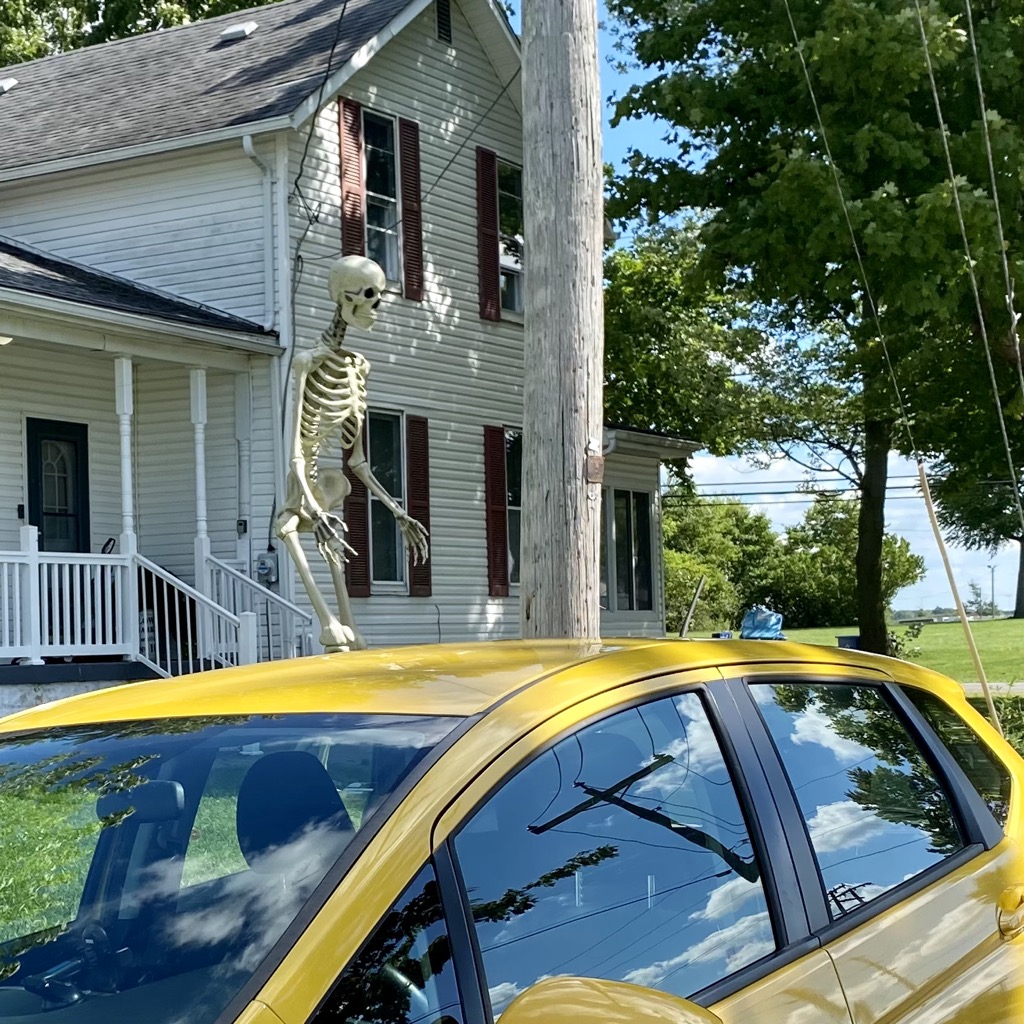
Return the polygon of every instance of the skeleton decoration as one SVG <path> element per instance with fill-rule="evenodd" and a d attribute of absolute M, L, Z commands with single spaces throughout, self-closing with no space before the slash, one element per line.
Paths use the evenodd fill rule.
<path fill-rule="evenodd" d="M 369 329 L 373 326 L 387 278 L 374 261 L 360 256 L 346 256 L 332 264 L 329 277 L 329 292 L 337 307 L 332 322 L 311 351 L 296 354 L 293 365 L 295 384 L 294 432 L 284 506 L 275 522 L 276 532 L 297 568 L 321 626 L 320 640 L 327 651 L 343 651 L 367 646 L 356 629 L 344 577 L 344 565 L 348 553 L 355 553 L 345 538 L 347 527 L 339 512 L 352 487 L 341 468 L 320 467 L 320 458 L 337 446 L 351 473 L 393 513 L 416 565 L 428 558 L 427 532 L 392 497 L 372 474 L 363 449 L 363 427 L 367 411 L 367 381 L 371 363 L 362 355 L 344 347 L 348 325 Z M 312 533 L 318 550 L 329 568 L 337 600 L 338 615 L 333 614 L 315 582 L 300 540 L 300 533 Z"/>

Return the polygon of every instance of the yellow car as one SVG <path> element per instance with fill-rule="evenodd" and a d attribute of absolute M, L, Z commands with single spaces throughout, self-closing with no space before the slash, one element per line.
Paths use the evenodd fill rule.
<path fill-rule="evenodd" d="M 504 642 L 382 650 L 322 657 L 119 688 L 37 708 L 0 721 L 0 1024 L 357 1024 L 758 1024 L 1007 1024 L 1024 1021 L 1024 763 L 947 678 L 893 660 L 784 642 L 626 640 L 599 644 Z"/>

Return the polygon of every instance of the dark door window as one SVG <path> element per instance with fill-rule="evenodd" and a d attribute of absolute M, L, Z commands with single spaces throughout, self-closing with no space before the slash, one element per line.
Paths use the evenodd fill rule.
<path fill-rule="evenodd" d="M 88 479 L 87 426 L 82 424 L 29 418 L 27 422 L 28 496 L 28 521 L 39 529 L 39 542 L 41 550 L 57 552 L 84 552 L 90 550 Z"/>
<path fill-rule="evenodd" d="M 450 945 L 444 919 L 438 885 L 432 867 L 426 866 L 377 927 L 370 939 L 342 973 L 331 992 L 312 1018 L 310 1024 L 357 1021 L 363 1024 L 461 1024 L 463 1018 Z"/>
<path fill-rule="evenodd" d="M 494 1017 L 519 993 L 546 976 L 565 974 L 628 982 L 682 996 L 691 995 L 773 952 L 776 948 L 759 867 L 734 786 L 704 704 L 693 692 L 619 712 L 563 739 L 508 780 L 461 829 L 453 842 L 470 902 Z"/>
<path fill-rule="evenodd" d="M 950 800 L 931 765 L 880 688 L 868 685 L 755 684 L 751 688 L 791 782 L 816 857 L 831 917 L 840 918 L 961 850 L 965 846 Z"/>

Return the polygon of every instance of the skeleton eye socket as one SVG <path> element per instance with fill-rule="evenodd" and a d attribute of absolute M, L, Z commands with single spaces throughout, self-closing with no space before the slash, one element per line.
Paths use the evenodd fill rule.
<path fill-rule="evenodd" d="M 373 287 L 365 289 L 364 294 L 365 298 L 370 299 L 374 298 L 376 293 L 375 289 Z"/>

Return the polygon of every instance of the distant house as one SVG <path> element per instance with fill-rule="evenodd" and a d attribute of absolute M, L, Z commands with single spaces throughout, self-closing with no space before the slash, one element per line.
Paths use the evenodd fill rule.
<path fill-rule="evenodd" d="M 425 570 L 409 569 L 392 518 L 356 493 L 346 513 L 359 555 L 347 568 L 359 623 L 372 644 L 512 636 L 518 633 L 519 448 L 522 407 L 522 311 L 528 300 L 515 226 L 521 218 L 521 108 L 518 42 L 494 0 L 285 0 L 269 6 L 18 65 L 0 72 L 16 82 L 0 98 L 0 343 L 0 406 L 0 678 L 75 684 L 302 652 L 317 634 L 284 554 L 278 560 L 270 524 L 287 462 L 283 419 L 291 355 L 317 338 L 331 318 L 326 279 L 330 261 L 341 253 L 366 253 L 384 266 L 391 284 L 374 332 L 349 335 L 373 363 L 368 443 L 376 472 L 403 501 L 411 494 L 431 529 L 431 558 Z M 688 455 L 694 443 L 616 429 L 606 436 L 603 627 L 607 633 L 659 633 L 664 625 L 659 548 L 659 460 Z"/>

